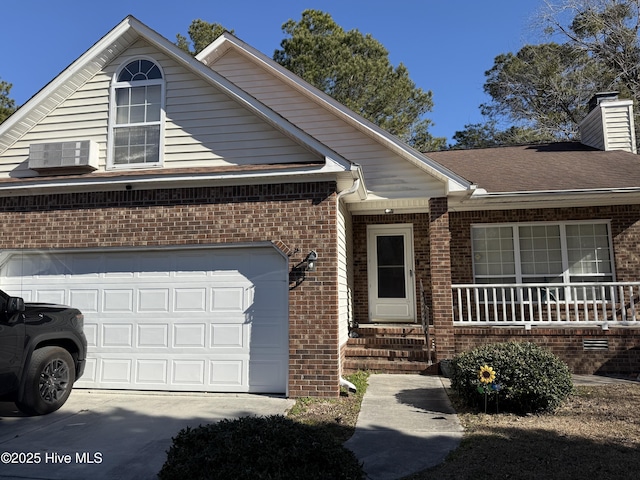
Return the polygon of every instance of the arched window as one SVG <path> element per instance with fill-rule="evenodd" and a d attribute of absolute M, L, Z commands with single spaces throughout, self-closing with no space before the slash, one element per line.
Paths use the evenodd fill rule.
<path fill-rule="evenodd" d="M 137 59 L 128 63 L 119 69 L 112 85 L 111 97 L 110 122 L 111 166 L 118 166 L 147 166 L 151 164 L 159 164 L 161 159 L 161 143 L 163 127 L 164 109 L 164 79 L 160 67 L 152 61 L 147 59 Z"/>

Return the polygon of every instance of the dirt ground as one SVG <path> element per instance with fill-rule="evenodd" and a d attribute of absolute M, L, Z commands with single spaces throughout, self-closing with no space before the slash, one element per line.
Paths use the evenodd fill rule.
<path fill-rule="evenodd" d="M 637 478 L 640 470 L 640 384 L 611 385 L 590 387 L 576 387 L 576 392 L 555 414 L 521 416 L 509 414 L 481 414 L 459 411 L 459 417 L 465 429 L 465 436 L 460 447 L 452 453 L 444 464 L 411 477 L 412 480 L 427 479 L 556 479 L 582 479 L 586 478 L 613 479 Z"/>

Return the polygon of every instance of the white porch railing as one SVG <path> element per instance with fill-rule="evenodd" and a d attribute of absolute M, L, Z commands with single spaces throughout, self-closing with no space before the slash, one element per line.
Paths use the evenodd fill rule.
<path fill-rule="evenodd" d="M 640 282 L 608 282 L 604 283 L 582 283 L 560 284 L 545 283 L 537 284 L 479 284 L 453 285 L 453 315 L 454 325 L 522 325 L 528 327 L 534 324 L 539 325 L 581 324 L 598 325 L 607 328 L 611 324 L 640 326 Z"/>

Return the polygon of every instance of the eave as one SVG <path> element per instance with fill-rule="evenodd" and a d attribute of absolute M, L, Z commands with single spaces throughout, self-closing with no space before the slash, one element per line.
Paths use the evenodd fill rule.
<path fill-rule="evenodd" d="M 5 197 L 90 192 L 145 190 L 169 188 L 192 188 L 213 186 L 254 185 L 324 181 L 335 181 L 338 172 L 326 168 L 324 164 L 320 163 L 316 165 L 302 164 L 265 165 L 241 169 L 236 167 L 222 168 L 211 168 L 155 170 L 146 170 L 111 172 L 99 174 L 46 177 L 35 177 L 16 179 L 0 180 L 0 198 Z"/>
<path fill-rule="evenodd" d="M 634 188 L 573 190 L 553 191 L 507 192 L 488 193 L 482 190 L 477 190 L 473 195 L 449 202 L 449 211 L 509 210 L 540 208 L 563 208 L 593 206 L 636 204 L 640 203 L 640 187 L 632 187 Z"/>

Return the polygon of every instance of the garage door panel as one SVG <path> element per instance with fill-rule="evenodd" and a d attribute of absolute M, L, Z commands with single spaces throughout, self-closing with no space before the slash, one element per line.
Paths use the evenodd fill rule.
<path fill-rule="evenodd" d="M 159 324 L 137 324 L 137 341 L 136 346 L 140 349 L 160 348 L 165 349 L 169 348 L 169 324 Z"/>
<path fill-rule="evenodd" d="M 84 254 L 80 255 L 68 255 L 68 262 L 70 266 L 69 273 L 73 273 L 74 277 L 86 278 L 87 280 L 99 278 L 101 274 L 106 271 L 105 264 L 104 266 L 105 260 L 103 256 L 99 254 Z"/>
<path fill-rule="evenodd" d="M 169 367 L 169 362 L 165 359 L 139 359 L 136 363 L 136 385 L 166 386 L 169 385 L 168 377 Z"/>
<path fill-rule="evenodd" d="M 284 364 L 282 358 L 275 358 L 270 360 L 250 361 L 249 364 L 249 382 L 252 386 L 252 391 L 259 393 L 270 393 L 271 385 L 286 382 L 286 370 L 281 366 Z"/>
<path fill-rule="evenodd" d="M 210 347 L 227 349 L 238 348 L 243 349 L 247 348 L 248 340 L 247 342 L 249 328 L 245 325 L 223 324 L 211 324 L 211 338 Z"/>
<path fill-rule="evenodd" d="M 271 248 L 261 247 L 140 252 L 22 254 L 11 257 L 1 270 L 3 287 L 9 294 L 22 296 L 27 301 L 40 300 L 73 305 L 85 313 L 85 332 L 89 347 L 85 374 L 76 387 L 192 391 L 214 391 L 286 393 L 288 362 L 288 281 L 286 260 Z"/>
<path fill-rule="evenodd" d="M 204 324 L 175 324 L 173 328 L 173 340 L 172 347 L 177 348 L 204 348 L 206 343 L 205 336 L 206 328 Z"/>
<path fill-rule="evenodd" d="M 246 383 L 246 362 L 242 360 L 212 360 L 210 363 L 210 376 L 209 381 L 211 385 L 222 387 L 228 386 L 238 388 Z"/>
<path fill-rule="evenodd" d="M 183 288 L 179 287 L 174 289 L 174 311 L 179 313 L 184 312 L 207 312 L 207 305 L 206 301 L 207 297 L 207 290 L 205 287 L 195 288 Z"/>
<path fill-rule="evenodd" d="M 252 349 L 256 349 L 257 353 L 261 349 L 272 349 L 281 350 L 282 345 L 287 341 L 285 330 L 281 324 L 283 322 L 273 321 L 271 322 L 265 322 L 258 324 L 252 326 Z"/>
<path fill-rule="evenodd" d="M 125 386 L 131 383 L 132 377 L 132 369 L 133 361 L 128 358 L 103 358 L 99 363 L 99 380 L 101 383 L 114 384 L 118 384 L 121 386 Z"/>
<path fill-rule="evenodd" d="M 132 313 L 133 309 L 134 289 L 105 289 L 102 296 L 103 300 L 102 311 L 106 313 L 116 312 L 121 313 Z"/>
<path fill-rule="evenodd" d="M 252 296 L 251 292 L 244 288 L 240 287 L 217 287 L 212 289 L 212 311 L 235 311 L 244 312 L 246 303 L 250 305 Z"/>
<path fill-rule="evenodd" d="M 137 290 L 137 303 L 138 307 L 136 311 L 140 312 L 169 313 L 169 308 L 170 288 L 142 288 Z"/>
<path fill-rule="evenodd" d="M 82 311 L 85 315 L 91 313 L 97 313 L 99 309 L 100 290 L 96 288 L 90 289 L 85 289 L 69 288 L 69 304 L 74 306 Z"/>
<path fill-rule="evenodd" d="M 65 304 L 67 301 L 64 289 L 45 289 L 41 290 L 37 290 L 35 300 L 37 302 L 59 304 Z"/>
<path fill-rule="evenodd" d="M 205 387 L 205 369 L 206 361 L 199 359 L 178 359 L 172 361 L 172 384 L 193 387 Z"/>

